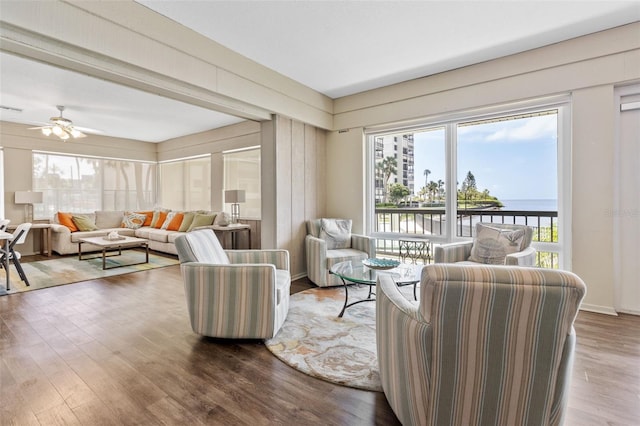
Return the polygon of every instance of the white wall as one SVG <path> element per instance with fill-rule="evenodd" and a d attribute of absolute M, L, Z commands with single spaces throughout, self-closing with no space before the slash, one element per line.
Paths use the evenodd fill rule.
<path fill-rule="evenodd" d="M 289 250 L 292 277 L 296 278 L 306 275 L 304 241 L 306 234 L 306 221 L 325 216 L 326 196 L 325 178 L 326 164 L 325 131 L 292 119 L 276 115 L 271 122 L 263 124 L 263 150 L 262 191 L 263 200 L 262 243 L 263 248 L 284 248 Z"/>
<path fill-rule="evenodd" d="M 365 179 L 363 172 L 364 146 L 361 136 L 364 128 L 385 123 L 406 122 L 420 118 L 563 94 L 571 95 L 572 115 L 572 139 L 571 160 L 562 166 L 571 168 L 572 190 L 572 270 L 584 280 L 588 288 L 582 309 L 614 314 L 613 222 L 610 214 L 605 214 L 613 207 L 614 175 L 613 164 L 615 151 L 614 94 L 616 87 L 640 80 L 640 22 L 527 52 L 404 83 L 335 100 L 335 128 L 349 129 L 349 133 L 329 132 L 328 140 L 327 214 L 358 218 L 363 217 L 365 209 L 360 194 L 364 193 Z M 351 182 L 354 196 L 344 196 L 344 182 Z"/>
<path fill-rule="evenodd" d="M 614 152 L 613 95 L 616 86 L 640 81 L 640 22 L 488 62 L 339 99 L 334 101 L 247 59 L 133 2 L 10 2 L 2 6 L 2 50 L 66 67 L 94 76 L 187 102 L 267 123 L 261 134 L 271 150 L 262 166 L 276 171 L 271 180 L 267 213 L 273 227 L 271 237 L 262 243 L 297 248 L 293 227 L 299 226 L 293 217 L 283 221 L 277 214 L 296 215 L 285 211 L 300 205 L 285 177 L 297 154 L 278 124 L 268 123 L 273 113 L 323 129 L 348 129 L 347 133 L 329 133 L 326 142 L 326 168 L 315 173 L 326 172 L 326 215 L 354 217 L 354 229 L 361 229 L 364 222 L 364 152 L 361 138 L 362 128 L 551 95 L 566 94 L 573 96 L 573 147 L 571 161 L 573 184 L 573 269 L 585 280 L 589 289 L 583 307 L 604 312 L 613 312 L 612 226 L 610 217 L 604 217 L 593 204 L 594 190 L 602 191 L 604 203 L 610 203 Z M 89 147 L 101 152 L 104 147 Z M 5 165 L 13 160 L 5 157 Z"/>
<path fill-rule="evenodd" d="M 90 135 L 86 138 L 64 142 L 56 138 L 43 136 L 40 132 L 28 130 L 28 126 L 4 122 L 0 123 L 0 138 L 4 151 L 4 190 L 5 215 L 14 224 L 24 222 L 24 206 L 14 204 L 14 191 L 32 190 L 32 150 L 70 154 L 152 161 L 161 161 L 211 153 L 212 159 L 212 211 L 222 211 L 226 207 L 223 203 L 223 151 L 261 145 L 260 123 L 247 121 L 237 124 L 180 138 L 172 139 L 158 144 L 133 140 Z M 31 254 L 38 250 L 36 239 L 31 235 L 20 251 L 25 254 Z"/>

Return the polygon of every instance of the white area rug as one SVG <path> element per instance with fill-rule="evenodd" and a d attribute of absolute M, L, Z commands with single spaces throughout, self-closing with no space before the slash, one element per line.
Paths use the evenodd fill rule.
<path fill-rule="evenodd" d="M 266 342 L 267 348 L 277 357 L 289 365 L 309 375 L 341 385 L 372 391 L 382 391 L 377 364 L 375 324 L 375 301 L 365 302 L 349 307 L 342 318 L 337 318 L 344 302 L 344 287 L 314 288 L 292 295 L 287 319 L 277 335 Z M 369 286 L 349 286 L 349 302 L 366 298 Z M 412 299 L 413 285 L 401 288 L 406 297 Z"/>

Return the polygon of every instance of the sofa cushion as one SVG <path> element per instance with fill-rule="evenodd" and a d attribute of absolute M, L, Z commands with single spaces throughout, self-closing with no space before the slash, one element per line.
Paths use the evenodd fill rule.
<path fill-rule="evenodd" d="M 185 232 L 172 232 L 167 235 L 167 239 L 169 243 L 175 244 L 175 240 L 180 236 L 185 234 Z"/>
<path fill-rule="evenodd" d="M 78 231 L 94 231 L 100 229 L 93 222 L 89 217 L 82 215 L 75 215 L 71 217 L 73 222 L 76 226 Z"/>
<path fill-rule="evenodd" d="M 149 228 L 146 238 L 152 241 L 155 241 L 163 243 L 167 243 L 168 241 L 168 237 L 171 233 L 175 233 L 177 231 L 173 231 L 163 230 L 161 229 Z"/>
<path fill-rule="evenodd" d="M 145 220 L 142 226 L 150 226 L 151 222 L 153 218 L 153 211 L 139 211 L 134 213 L 139 214 L 141 214 L 145 216 Z"/>
<path fill-rule="evenodd" d="M 525 231 L 521 229 L 514 230 L 510 229 L 503 229 L 480 223 L 476 223 L 476 234 L 470 256 L 468 260 L 479 263 L 501 265 L 505 263 L 505 259 L 507 255 L 521 251 L 522 244 L 525 238 Z"/>
<path fill-rule="evenodd" d="M 327 244 L 327 250 L 350 248 L 351 244 L 351 231 L 352 221 L 349 219 L 327 219 L 323 218 L 321 221 L 320 238 L 324 240 Z"/>
<path fill-rule="evenodd" d="M 178 231 L 183 232 L 187 232 L 187 231 L 192 223 L 194 218 L 196 214 L 195 212 L 184 212 L 183 215 L 183 219 Z"/>
<path fill-rule="evenodd" d="M 182 212 L 169 212 L 161 228 L 172 231 L 178 231 L 184 216 Z"/>
<path fill-rule="evenodd" d="M 122 223 L 122 219 L 124 215 L 124 211 L 95 211 L 95 224 L 98 228 L 102 229 L 113 228 L 117 228 L 121 227 Z"/>
<path fill-rule="evenodd" d="M 216 216 L 215 214 L 207 215 L 209 214 L 196 214 L 192 222 L 187 231 L 187 232 L 191 232 L 194 228 L 202 226 L 212 226 Z"/>
<path fill-rule="evenodd" d="M 71 213 L 58 212 L 57 215 L 57 222 L 62 225 L 66 226 L 71 232 L 75 232 L 78 231 L 77 225 L 73 222 L 72 217 L 73 217 Z"/>
<path fill-rule="evenodd" d="M 123 217 L 121 226 L 126 228 L 133 229 L 137 229 L 143 226 L 147 218 L 146 214 L 138 213 L 132 213 L 126 212 Z"/>

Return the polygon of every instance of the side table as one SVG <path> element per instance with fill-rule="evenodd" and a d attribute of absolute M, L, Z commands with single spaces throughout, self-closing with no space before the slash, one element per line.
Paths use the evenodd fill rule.
<path fill-rule="evenodd" d="M 414 238 L 404 238 L 399 240 L 399 248 L 400 256 L 403 262 L 406 262 L 406 258 L 411 259 L 411 263 L 416 264 L 419 259 L 425 264 L 429 263 L 431 258 L 430 253 L 430 242 L 428 239 Z"/>
<path fill-rule="evenodd" d="M 225 226 L 212 226 L 213 230 L 217 233 L 222 233 L 222 238 L 221 242 L 224 248 L 229 247 L 226 243 L 227 237 L 229 234 L 231 241 L 231 249 L 238 249 L 238 243 L 237 232 L 247 232 L 248 238 L 248 248 L 251 248 L 251 229 L 250 225 L 237 223 L 238 224 L 232 224 Z"/>
<path fill-rule="evenodd" d="M 31 230 L 41 230 L 40 243 L 40 254 L 43 255 L 46 253 L 48 257 L 52 257 L 51 242 L 51 225 L 48 220 L 34 220 L 32 223 Z M 13 232 L 17 228 L 18 224 L 10 224 L 6 229 Z"/>

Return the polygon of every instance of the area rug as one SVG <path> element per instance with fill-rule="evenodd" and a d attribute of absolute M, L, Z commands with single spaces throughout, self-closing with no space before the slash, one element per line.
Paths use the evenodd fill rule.
<path fill-rule="evenodd" d="M 5 291 L 5 270 L 0 268 L 0 296 L 10 294 L 100 278 L 147 270 L 178 264 L 179 260 L 175 257 L 167 257 L 149 253 L 149 263 L 126 266 L 103 270 L 101 257 L 98 253 L 86 255 L 97 257 L 86 260 L 79 261 L 77 255 L 54 259 L 30 262 L 22 262 L 21 264 L 31 285 L 27 286 L 20 279 L 14 265 L 10 263 L 10 292 Z M 145 252 L 136 250 L 126 250 L 119 256 L 107 257 L 107 268 L 122 265 L 127 265 L 144 261 Z"/>
<path fill-rule="evenodd" d="M 382 391 L 377 363 L 375 323 L 375 301 L 365 302 L 349 307 L 342 318 L 337 317 L 344 303 L 344 290 L 341 286 L 330 288 L 314 288 L 291 295 L 289 313 L 281 329 L 275 337 L 265 342 L 268 349 L 277 357 L 287 364 L 306 374 L 334 383 L 355 388 L 373 391 Z M 349 302 L 367 297 L 368 286 L 349 286 Z M 407 298 L 413 297 L 413 286 L 400 288 Z"/>

